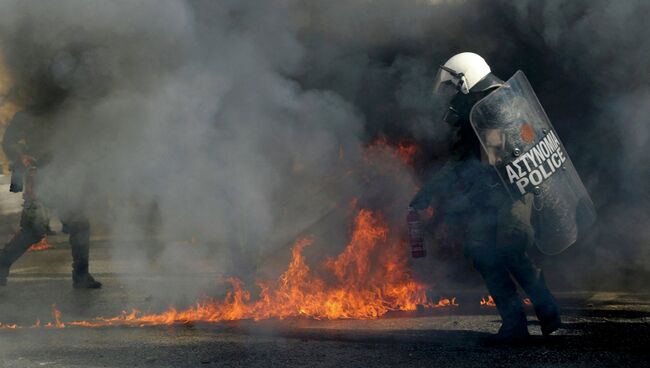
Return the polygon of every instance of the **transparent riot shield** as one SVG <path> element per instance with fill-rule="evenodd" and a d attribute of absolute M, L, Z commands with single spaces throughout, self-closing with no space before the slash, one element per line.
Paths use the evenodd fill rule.
<path fill-rule="evenodd" d="M 535 199 L 532 220 L 535 230 L 535 242 L 539 249 L 546 254 L 557 254 L 573 244 L 581 231 L 588 229 L 595 222 L 596 216 L 593 204 L 565 149 L 523 72 L 519 71 L 502 86 L 477 103 L 470 112 L 470 121 L 483 147 L 484 159 L 494 166 L 513 199 L 517 200 L 531 192 Z"/>

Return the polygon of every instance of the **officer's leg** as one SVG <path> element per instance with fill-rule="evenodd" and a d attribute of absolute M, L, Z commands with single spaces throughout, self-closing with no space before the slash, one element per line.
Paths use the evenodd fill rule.
<path fill-rule="evenodd" d="M 514 249 L 503 257 L 506 260 L 508 268 L 517 282 L 518 282 L 530 298 L 535 310 L 537 316 L 540 322 L 543 334 L 547 335 L 553 332 L 559 328 L 561 324 L 559 310 L 555 299 L 546 284 L 542 271 L 536 267 L 523 248 L 518 250 Z"/>
<path fill-rule="evenodd" d="M 75 220 L 71 221 L 64 221 L 67 225 L 69 233 L 69 241 L 71 246 L 73 262 L 73 270 L 72 274 L 73 278 L 73 286 L 76 288 L 100 288 L 101 284 L 92 277 L 89 272 L 89 256 L 90 234 L 90 226 L 88 220 Z"/>
<path fill-rule="evenodd" d="M 0 285 L 5 286 L 11 265 L 18 259 L 28 250 L 30 246 L 40 241 L 45 235 L 46 230 L 45 219 L 40 218 L 38 211 L 34 206 L 30 206 L 23 209 L 21 216 L 21 227 L 17 234 L 10 240 L 0 252 Z"/>
<path fill-rule="evenodd" d="M 486 284 L 488 291 L 493 298 L 503 323 L 498 336 L 507 339 L 516 339 L 528 336 L 527 321 L 525 313 L 519 296 L 516 287 L 509 274 L 508 269 L 504 261 L 493 247 L 474 247 L 470 253 L 474 266 L 482 276 Z"/>

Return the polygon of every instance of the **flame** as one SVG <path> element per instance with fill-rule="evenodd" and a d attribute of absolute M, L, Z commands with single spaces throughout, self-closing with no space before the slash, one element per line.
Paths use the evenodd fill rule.
<path fill-rule="evenodd" d="M 481 298 L 480 305 L 483 306 L 492 307 L 496 307 L 496 305 L 492 296 L 490 295 L 489 295 L 485 298 Z"/>
<path fill-rule="evenodd" d="M 32 246 L 27 250 L 31 252 L 38 251 L 43 251 L 45 250 L 54 248 L 48 241 L 47 236 L 44 236 L 39 242 L 32 245 Z"/>
<path fill-rule="evenodd" d="M 391 155 L 399 159 L 401 163 L 408 166 L 412 166 L 414 162 L 415 156 L 419 153 L 420 149 L 417 145 L 412 143 L 400 142 L 395 145 L 390 144 L 385 137 L 381 137 L 376 140 L 366 148 L 370 151 L 386 151 Z"/>
<path fill-rule="evenodd" d="M 496 307 L 494 300 L 491 295 L 489 295 L 485 298 L 481 298 L 480 305 L 483 306 L 492 307 Z M 531 299 L 527 298 L 523 298 L 522 301 L 524 305 L 528 306 L 532 305 Z"/>
<path fill-rule="evenodd" d="M 424 286 L 415 282 L 408 271 L 405 244 L 398 242 L 391 246 L 388 241 L 388 228 L 374 212 L 361 209 L 356 217 L 350 242 L 342 253 L 335 258 L 327 259 L 322 268 L 325 275 L 320 275 L 309 268 L 302 251 L 314 242 L 312 238 L 304 238 L 297 241 L 292 250 L 292 259 L 286 271 L 274 282 L 258 282 L 261 291 L 257 300 L 253 301 L 250 292 L 244 288 L 241 282 L 233 277 L 229 279 L 232 289 L 222 301 L 209 300 L 182 311 L 173 308 L 160 314 L 143 315 L 137 310 L 115 317 L 68 324 L 84 326 L 169 324 L 249 319 L 258 320 L 273 318 L 282 319 L 300 317 L 319 319 L 365 319 L 376 318 L 392 311 L 414 311 L 419 304 L 430 308 L 456 305 L 455 300 L 444 299 L 435 304 L 427 299 Z"/>
<path fill-rule="evenodd" d="M 0 329 L 15 329 L 19 328 L 18 325 L 14 324 L 6 324 L 0 323 Z"/>
<path fill-rule="evenodd" d="M 408 143 L 400 142 L 397 147 L 398 150 L 398 154 L 404 163 L 408 165 L 412 165 L 414 161 L 415 155 L 419 152 L 419 148 L 417 145 Z"/>
<path fill-rule="evenodd" d="M 52 307 L 52 314 L 54 319 L 54 323 L 49 323 L 45 326 L 51 328 L 65 328 L 65 324 L 62 322 L 61 318 L 61 314 L 60 310 L 57 309 L 55 304 L 53 304 Z"/>
<path fill-rule="evenodd" d="M 66 328 L 66 324 L 62 322 L 61 314 L 60 310 L 57 309 L 55 304 L 51 305 L 52 311 L 53 322 L 49 322 L 43 325 L 40 319 L 37 319 L 33 325 L 27 327 L 16 324 L 10 324 L 0 323 L 0 330 L 9 329 L 22 329 L 26 328 L 37 329 L 41 328 L 54 329 L 61 329 Z"/>
<path fill-rule="evenodd" d="M 253 301 L 250 292 L 244 288 L 242 282 L 235 278 L 228 279 L 232 289 L 223 300 L 206 300 L 184 310 L 171 309 L 158 314 L 144 314 L 136 309 L 114 317 L 99 317 L 89 321 L 62 322 L 60 311 L 53 305 L 54 322 L 46 323 L 45 328 L 64 328 L 68 326 L 86 327 L 121 326 L 141 326 L 202 323 L 247 319 L 258 320 L 274 318 L 281 319 L 301 317 L 317 319 L 370 319 L 379 317 L 391 311 L 414 311 L 420 306 L 427 308 L 457 307 L 456 298 L 442 298 L 436 303 L 430 302 L 425 293 L 425 287 L 413 280 L 407 266 L 407 247 L 403 242 L 389 242 L 389 229 L 379 215 L 369 210 L 361 209 L 356 217 L 350 242 L 342 253 L 335 258 L 326 259 L 322 268 L 324 275 L 315 272 L 309 267 L 302 251 L 314 242 L 312 238 L 304 238 L 297 241 L 292 250 L 292 259 L 287 269 L 277 280 L 257 283 L 261 290 L 258 298 Z M 38 320 L 34 328 L 41 326 Z"/>
<path fill-rule="evenodd" d="M 222 300 L 207 299 L 183 310 L 172 308 L 157 314 L 147 314 L 134 310 L 112 317 L 98 317 L 93 320 L 62 322 L 60 312 L 53 306 L 54 323 L 45 324 L 48 328 L 123 326 L 142 326 L 204 323 L 248 319 L 252 320 L 297 318 L 326 319 L 374 319 L 392 311 L 414 311 L 420 306 L 427 308 L 458 307 L 455 298 L 441 298 L 436 304 L 427 298 L 424 285 L 417 283 L 410 274 L 407 263 L 408 250 L 405 242 L 390 242 L 389 230 L 381 216 L 370 210 L 361 209 L 356 216 L 350 242 L 337 257 L 326 259 L 317 273 L 308 265 L 303 250 L 315 241 L 310 237 L 299 239 L 292 248 L 292 258 L 286 270 L 277 280 L 258 282 L 261 291 L 255 301 L 237 278 L 227 279 L 232 288 Z M 39 322 L 32 327 L 40 326 Z"/>
<path fill-rule="evenodd" d="M 456 298 L 454 297 L 450 298 L 440 298 L 438 302 L 433 306 L 436 307 L 447 307 L 454 306 L 452 307 L 457 307 L 460 305 L 456 302 Z"/>

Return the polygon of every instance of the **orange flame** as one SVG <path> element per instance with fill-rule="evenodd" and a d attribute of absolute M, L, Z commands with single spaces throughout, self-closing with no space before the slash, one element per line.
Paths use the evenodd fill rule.
<path fill-rule="evenodd" d="M 28 250 L 28 251 L 32 252 L 37 251 L 41 251 L 54 248 L 48 241 L 47 236 L 44 236 L 39 242 L 32 245 Z"/>
<path fill-rule="evenodd" d="M 440 298 L 438 302 L 433 306 L 435 307 L 448 307 L 450 306 L 457 307 L 460 305 L 456 302 L 456 298 L 454 297 L 450 299 L 448 298 Z"/>
<path fill-rule="evenodd" d="M 221 301 L 209 301 L 200 303 L 183 311 L 172 309 L 157 315 L 141 315 L 136 311 L 109 319 L 101 319 L 97 322 L 101 325 L 110 324 L 161 324 L 223 321 L 229 320 L 307 317 L 317 319 L 331 319 L 350 318 L 365 319 L 379 317 L 391 311 L 401 311 L 415 310 L 419 304 L 429 307 L 454 305 L 450 302 L 432 303 L 427 299 L 424 287 L 413 280 L 407 270 L 405 244 L 387 245 L 388 228 L 371 210 L 361 210 L 356 218 L 351 240 L 343 252 L 335 258 L 326 260 L 323 268 L 332 281 L 311 271 L 302 251 L 314 241 L 310 238 L 299 239 L 292 249 L 292 259 L 286 271 L 274 282 L 260 282 L 261 293 L 256 301 L 251 301 L 251 295 L 236 278 L 228 279 L 234 289 Z M 373 259 L 379 260 L 373 265 Z"/>
<path fill-rule="evenodd" d="M 399 142 L 396 146 L 390 144 L 385 137 L 381 137 L 370 144 L 368 147 L 370 149 L 386 150 L 392 155 L 396 157 L 405 165 L 412 165 L 414 161 L 415 157 L 419 153 L 419 148 L 416 144 L 403 142 Z"/>
<path fill-rule="evenodd" d="M 488 294 L 487 298 L 481 298 L 480 305 L 483 306 L 492 307 L 496 307 L 496 305 L 492 296 Z"/>
<path fill-rule="evenodd" d="M 68 322 L 64 324 L 61 320 L 61 314 L 53 305 L 54 324 L 48 323 L 45 327 L 62 328 L 69 326 L 88 327 L 119 326 L 142 326 L 203 323 L 248 319 L 259 320 L 274 318 L 281 319 L 303 317 L 317 319 L 370 319 L 379 317 L 391 311 L 414 311 L 420 306 L 427 308 L 457 307 L 456 299 L 441 298 L 436 304 L 427 298 L 424 285 L 417 283 L 411 276 L 407 263 L 408 248 L 404 242 L 389 242 L 389 229 L 380 216 L 369 210 L 361 209 L 355 219 L 351 239 L 344 251 L 334 258 L 326 259 L 319 273 L 309 267 L 302 251 L 314 241 L 310 237 L 297 240 L 292 250 L 292 258 L 287 269 L 277 280 L 257 283 L 261 290 L 258 298 L 253 300 L 249 291 L 244 288 L 242 282 L 235 278 L 227 279 L 232 287 L 223 300 L 208 299 L 184 310 L 171 309 L 158 314 L 144 314 L 136 309 L 114 317 L 98 317 L 92 320 Z"/>
<path fill-rule="evenodd" d="M 57 309 L 55 304 L 53 304 L 52 307 L 52 314 L 54 319 L 54 323 L 49 323 L 44 327 L 49 328 L 65 328 L 65 324 L 62 322 L 61 318 L 61 314 L 60 310 Z M 38 324 L 38 319 L 37 322 Z"/>
<path fill-rule="evenodd" d="M 487 298 L 481 298 L 480 305 L 483 306 L 492 307 L 496 307 L 494 300 L 491 295 L 488 295 Z M 532 303 L 530 299 L 525 297 L 522 301 L 524 305 L 528 306 L 532 305 Z"/>
<path fill-rule="evenodd" d="M 398 145 L 398 154 L 404 163 L 409 165 L 413 164 L 414 159 L 416 155 L 419 151 L 419 147 L 414 144 L 408 144 L 401 141 Z"/>

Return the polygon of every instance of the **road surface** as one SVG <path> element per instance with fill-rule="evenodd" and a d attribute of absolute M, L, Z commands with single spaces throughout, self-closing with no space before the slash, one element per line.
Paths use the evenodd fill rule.
<path fill-rule="evenodd" d="M 493 346 L 485 339 L 499 328 L 499 322 L 494 308 L 478 306 L 483 290 L 456 292 L 460 306 L 430 311 L 392 314 L 378 320 L 350 321 L 285 320 L 281 321 L 246 321 L 186 326 L 80 328 L 0 329 L 0 366 L 5 367 L 286 367 L 483 367 L 487 366 L 572 367 L 648 366 L 650 335 L 650 295 L 608 292 L 565 292 L 557 294 L 565 312 L 564 327 L 553 337 L 543 338 L 530 310 L 531 341 L 518 346 Z M 38 318 L 42 325 L 52 321 L 52 303 L 62 312 L 62 322 L 89 319 L 98 316 L 112 316 L 133 307 L 146 311 L 161 311 L 171 304 L 181 307 L 189 305 L 205 290 L 205 285 L 219 279 L 207 266 L 172 275 L 149 267 L 146 272 L 136 272 L 126 258 L 121 260 L 112 255 L 107 244 L 97 240 L 93 242 L 92 269 L 105 286 L 101 291 L 72 290 L 69 273 L 70 263 L 69 249 L 64 242 L 55 242 L 55 249 L 29 253 L 15 265 L 9 285 L 0 289 L 0 322 L 30 327 Z M 224 292 L 215 286 L 215 297 Z"/>

